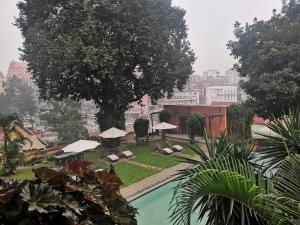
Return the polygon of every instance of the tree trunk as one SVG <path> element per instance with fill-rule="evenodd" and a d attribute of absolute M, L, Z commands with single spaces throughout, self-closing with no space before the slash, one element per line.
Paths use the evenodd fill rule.
<path fill-rule="evenodd" d="M 99 111 L 96 115 L 97 119 L 101 132 L 102 132 L 112 127 L 115 127 L 121 129 L 125 129 L 125 112 L 124 112 L 115 106 L 110 104 L 111 105 L 107 104 L 103 106 L 102 106 Z"/>

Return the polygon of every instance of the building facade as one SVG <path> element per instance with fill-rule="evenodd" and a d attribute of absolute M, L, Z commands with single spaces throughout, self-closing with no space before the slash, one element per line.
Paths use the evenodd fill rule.
<path fill-rule="evenodd" d="M 238 100 L 238 95 L 237 86 L 212 86 L 206 88 L 206 103 L 207 105 L 211 105 L 213 101 L 218 102 L 237 102 Z"/>
<path fill-rule="evenodd" d="M 196 104 L 200 104 L 200 92 L 198 91 L 176 91 L 172 97 L 170 98 L 164 98 L 159 100 L 158 103 L 163 106 L 164 105 L 187 105 L 191 104 L 192 105 Z"/>
<path fill-rule="evenodd" d="M 204 72 L 203 73 L 203 79 L 206 80 L 211 77 L 212 78 L 216 78 L 220 76 L 220 72 L 216 69 L 212 69 L 208 70 Z"/>
<path fill-rule="evenodd" d="M 189 117 L 194 113 L 200 113 L 204 116 L 205 120 L 204 126 L 207 133 L 208 137 L 215 138 L 219 138 L 222 133 L 227 129 L 227 106 L 218 106 L 196 105 L 165 105 L 164 108 L 170 110 L 172 113 L 172 117 L 168 122 L 178 127 L 172 132 L 184 134 L 188 134 L 189 129 L 188 122 Z"/>

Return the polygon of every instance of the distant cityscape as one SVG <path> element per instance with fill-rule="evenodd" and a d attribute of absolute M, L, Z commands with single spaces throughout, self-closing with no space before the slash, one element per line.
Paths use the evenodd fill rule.
<path fill-rule="evenodd" d="M 170 98 L 166 97 L 158 100 L 156 104 L 152 104 L 149 96 L 145 95 L 142 99 L 140 105 L 136 102 L 131 104 L 130 108 L 125 114 L 125 125 L 128 132 L 133 132 L 133 123 L 138 118 L 146 118 L 152 121 L 150 128 L 159 122 L 158 113 L 167 105 L 195 105 L 228 106 L 232 104 L 245 101 L 248 98 L 241 88 L 240 83 L 243 79 L 238 72 L 232 69 L 226 70 L 223 75 L 218 69 L 211 69 L 206 71 L 201 75 L 190 75 L 189 79 L 183 90 L 174 89 L 174 95 Z M 14 76 L 23 80 L 36 91 L 36 97 L 38 97 L 38 89 L 32 80 L 30 75 L 27 70 L 27 62 L 18 61 L 20 62 L 12 61 L 5 76 L 0 70 L 0 96 L 4 91 L 4 85 L 6 78 Z M 81 112 L 84 119 L 85 125 L 88 130 L 90 136 L 95 136 L 99 135 L 100 131 L 98 127 L 95 115 L 98 111 L 95 105 L 90 101 L 81 101 Z M 32 119 L 24 122 L 24 126 L 34 130 L 38 133 L 42 133 L 43 139 L 46 141 L 56 141 L 57 135 L 50 130 L 37 116 L 32 123 Z M 39 112 L 44 112 L 48 110 L 48 106 L 46 102 L 39 100 L 38 105 Z"/>

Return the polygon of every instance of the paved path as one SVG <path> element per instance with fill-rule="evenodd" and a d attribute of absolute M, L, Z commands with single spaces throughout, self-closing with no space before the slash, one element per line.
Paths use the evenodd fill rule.
<path fill-rule="evenodd" d="M 121 189 L 121 193 L 126 199 L 130 201 L 133 197 L 138 195 L 170 179 L 176 175 L 178 171 L 186 168 L 190 167 L 190 164 L 184 163 L 180 163 L 173 167 L 168 168 L 161 171 L 136 183 L 129 186 Z"/>

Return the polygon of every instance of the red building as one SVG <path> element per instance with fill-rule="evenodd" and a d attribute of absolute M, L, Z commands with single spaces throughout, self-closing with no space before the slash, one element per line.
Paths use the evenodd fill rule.
<path fill-rule="evenodd" d="M 216 138 L 220 137 L 221 133 L 227 129 L 227 106 L 218 106 L 196 105 L 164 105 L 164 109 L 170 110 L 172 112 L 172 116 L 169 122 L 177 126 L 176 133 L 188 133 L 188 118 L 194 113 L 202 113 L 205 117 L 205 128 L 209 137 Z"/>
<path fill-rule="evenodd" d="M 31 76 L 27 70 L 28 64 L 27 62 L 23 62 L 23 61 L 18 62 L 12 61 L 9 66 L 8 72 L 7 75 L 9 77 L 17 76 L 16 77 L 23 80 L 30 86 L 32 86 L 33 83 L 31 79 Z"/>

